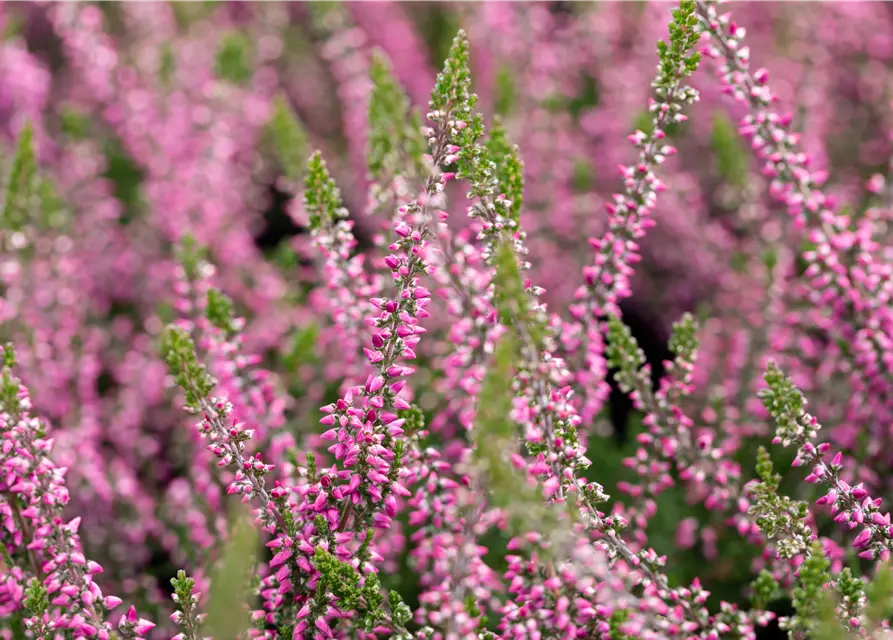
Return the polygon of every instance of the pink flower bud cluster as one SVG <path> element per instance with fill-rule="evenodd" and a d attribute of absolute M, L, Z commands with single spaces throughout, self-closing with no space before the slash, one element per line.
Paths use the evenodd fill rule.
<path fill-rule="evenodd" d="M 806 483 L 822 485 L 828 491 L 816 501 L 817 505 L 827 505 L 837 523 L 844 524 L 851 530 L 860 529 L 852 543 L 855 548 L 860 549 L 857 556 L 871 560 L 877 558 L 885 562 L 889 560 L 893 542 L 893 526 L 889 512 L 885 512 L 880 509 L 883 501 L 879 498 L 872 498 L 862 484 L 852 486 L 841 478 L 841 471 L 845 465 L 842 452 L 837 452 L 829 463 L 825 462 L 824 457 L 831 447 L 831 443 L 822 443 L 817 446 L 813 443 L 821 427 L 816 418 L 807 413 L 797 416 L 798 427 L 793 433 L 781 427 L 773 440 L 773 444 L 798 445 L 798 450 L 792 466 L 796 467 L 805 466 L 812 471 L 805 478 Z"/>
<path fill-rule="evenodd" d="M 459 146 L 479 122 L 429 106 L 430 176 L 419 186 L 414 166 L 369 190 L 366 169 L 369 45 L 381 46 L 416 106 L 424 104 L 433 79 L 426 31 L 431 9 L 390 4 L 311 8 L 267 3 L 208 7 L 31 5 L 1 7 L 0 130 L 4 149 L 30 120 L 39 172 L 26 210 L 6 218 L 0 242 L 0 315 L 5 333 L 21 344 L 22 368 L 37 407 L 56 427 L 51 440 L 32 417 L 4 419 L 0 500 L 0 622 L 42 637 L 187 637 L 163 584 L 168 565 L 189 567 L 201 583 L 225 538 L 226 496 L 254 504 L 263 543 L 252 638 L 548 638 L 750 638 L 773 614 L 708 603 L 708 587 L 740 578 L 731 558 L 766 569 L 790 598 L 825 518 L 840 524 L 820 540 L 836 590 L 848 550 L 855 549 L 866 571 L 889 558 L 893 536 L 886 496 L 891 484 L 893 333 L 888 72 L 893 55 L 887 12 L 869 4 L 801 12 L 770 3 L 741 12 L 739 24 L 706 0 L 697 3 L 706 52 L 719 66 L 719 84 L 698 72 L 689 86 L 660 87 L 645 108 L 656 38 L 666 35 L 667 8 L 658 4 L 583 7 L 489 5 L 437 8 L 437 18 L 468 24 L 473 78 L 487 116 L 497 111 L 524 158 L 523 208 L 493 187 L 502 159 L 467 177 L 464 169 L 481 149 Z M 291 245 L 315 244 L 317 260 L 279 264 L 258 247 L 272 176 L 264 134 L 274 95 L 285 87 L 309 138 L 325 150 L 349 205 L 368 203 L 373 216 L 353 223 L 346 210 Z M 770 357 L 812 398 L 826 428 L 806 413 L 777 441 L 795 445 L 809 501 L 802 552 L 786 557 L 751 514 L 750 459 L 771 420 L 754 392 Z M 513 511 L 493 508 L 486 466 L 475 455 L 481 392 L 495 346 L 507 332 L 518 341 L 504 459 L 560 526 L 550 533 L 514 530 Z M 614 442 L 607 437 L 611 389 L 605 316 L 643 313 L 661 334 L 683 310 L 709 317 L 697 333 L 700 349 L 665 363 L 655 389 L 650 365 L 638 364 L 627 387 L 634 411 Z M 154 344 L 170 316 L 192 339 L 215 389 L 200 400 L 198 430 L 184 430 Z M 405 590 L 417 606 L 404 627 L 386 600 L 376 629 L 359 628 L 360 611 L 318 568 L 324 550 L 363 586 L 379 576 L 384 592 Z M 507 243 L 521 273 L 521 313 L 505 321 L 494 259 Z M 191 283 L 171 257 L 170 244 L 194 235 L 216 265 Z M 246 318 L 220 328 L 204 317 L 212 279 Z M 847 629 L 869 633 L 859 598 L 836 608 Z M 679 522 L 667 525 L 663 503 L 679 497 Z M 121 617 L 107 615 L 119 602 L 108 590 L 136 603 Z M 618 163 L 624 186 L 618 194 L 609 176 Z M 408 566 L 417 583 L 393 586 Z M 369 223 L 379 225 L 368 249 L 364 234 Z M 305 341 L 292 357 L 290 333 Z M 158 627 L 136 615 L 153 610 Z"/>
<path fill-rule="evenodd" d="M 852 345 L 851 359 L 854 365 L 854 388 L 863 402 L 880 403 L 872 408 L 883 423 L 890 420 L 889 404 L 884 402 L 889 396 L 893 382 L 888 374 L 893 364 L 893 319 L 889 311 L 893 285 L 893 268 L 883 257 L 882 246 L 874 236 L 877 224 L 871 215 L 854 222 L 847 215 L 835 212 L 836 201 L 822 191 L 827 172 L 811 170 L 809 157 L 796 148 L 800 136 L 790 131 L 791 117 L 779 115 L 772 107 L 778 100 L 768 84 L 768 71 L 763 68 L 750 72 L 751 50 L 743 42 L 746 32 L 726 15 L 719 15 L 714 2 L 698 2 L 698 11 L 714 43 L 704 48 L 705 53 L 720 61 L 720 76 L 729 94 L 749 107 L 750 113 L 741 121 L 740 132 L 750 140 L 752 148 L 763 163 L 763 174 L 771 179 L 770 194 L 785 205 L 796 226 L 806 230 L 806 237 L 813 247 L 802 254 L 807 263 L 805 275 L 809 283 L 798 293 L 818 308 L 831 308 L 834 319 L 818 318 L 815 311 L 806 313 L 808 318 Z"/>
<path fill-rule="evenodd" d="M 324 261 L 320 270 L 325 282 L 323 301 L 331 310 L 332 319 L 338 329 L 335 339 L 339 342 L 343 360 L 333 372 L 334 376 L 343 376 L 347 385 L 363 377 L 364 366 L 358 361 L 362 343 L 364 312 L 362 300 L 367 300 L 380 294 L 382 284 L 377 276 L 368 276 L 365 266 L 366 254 L 354 252 L 357 242 L 352 231 L 355 222 L 346 218 L 347 213 L 344 209 L 343 216 L 333 220 L 326 220 L 319 228 L 312 231 L 313 242 Z"/>
<path fill-rule="evenodd" d="M 79 637 L 109 639 L 112 629 L 106 614 L 122 602 L 118 597 L 105 595 L 92 577 L 102 572 L 102 566 L 84 556 L 78 534 L 81 518 L 65 521 L 63 511 L 70 500 L 64 477 L 67 469 L 56 466 L 50 459 L 54 439 L 47 437 L 47 425 L 39 417 L 30 415 L 31 401 L 27 390 L 6 369 L 3 382 L 7 391 L 17 391 L 12 404 L 5 403 L 0 421 L 3 479 L 0 485 L 4 556 L 24 559 L 21 565 L 5 566 L 0 589 L 0 604 L 7 615 L 30 605 L 26 598 L 33 599 L 35 590 L 41 590 L 48 602 L 44 610 L 31 609 L 24 617 L 25 627 L 39 637 L 66 631 Z M 125 638 L 141 637 L 156 625 L 138 618 L 132 606 L 121 620 L 119 628 Z"/>
<path fill-rule="evenodd" d="M 410 541 L 413 546 L 410 556 L 421 577 L 423 590 L 419 597 L 421 606 L 416 613 L 417 622 L 445 630 L 441 637 L 450 640 L 467 637 L 479 629 L 481 614 L 473 615 L 467 610 L 467 597 L 490 606 L 503 586 L 495 573 L 483 560 L 486 549 L 478 540 L 491 526 L 500 524 L 500 514 L 480 502 L 480 494 L 473 489 L 471 477 L 465 475 L 456 477 L 453 465 L 442 459 L 436 450 L 429 448 L 420 452 L 419 458 L 411 464 L 415 475 L 412 482 L 417 488 L 409 502 L 409 525 L 415 529 Z"/>

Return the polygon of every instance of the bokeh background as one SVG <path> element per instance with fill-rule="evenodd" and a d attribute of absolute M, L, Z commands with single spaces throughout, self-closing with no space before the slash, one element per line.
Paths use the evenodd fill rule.
<path fill-rule="evenodd" d="M 605 202 L 623 186 L 616 167 L 635 158 L 626 135 L 649 123 L 646 111 L 656 64 L 655 42 L 665 36 L 671 4 L 642 2 L 76 3 L 25 2 L 0 4 L 0 147 L 5 164 L 26 121 L 33 126 L 44 199 L 37 219 L 12 221 L 28 238 L 28 254 L 4 256 L 3 338 L 17 340 L 36 406 L 56 427 L 58 462 L 66 467 L 86 552 L 105 566 L 103 581 L 157 622 L 167 616 L 169 580 L 180 566 L 202 566 L 213 552 L 195 541 L 194 486 L 213 482 L 189 467 L 195 439 L 175 402 L 154 342 L 163 324 L 177 315 L 174 276 L 178 245 L 189 234 L 217 266 L 219 281 L 246 318 L 245 345 L 279 381 L 271 409 L 286 446 L 314 446 L 315 410 L 340 390 L 339 345 L 332 341 L 316 302 L 325 294 L 294 196 L 298 188 L 274 152 L 279 131 L 272 123 L 278 98 L 295 111 L 302 126 L 301 148 L 322 150 L 352 215 L 361 252 L 371 250 L 385 220 L 369 213 L 366 144 L 370 53 L 383 50 L 414 106 L 422 110 L 457 28 L 468 30 L 475 85 L 483 114 L 501 118 L 525 161 L 526 192 L 522 222 L 528 234 L 533 280 L 545 287 L 550 310 L 564 314 L 592 252 L 588 239 L 606 228 Z M 679 153 L 666 164 L 662 193 L 623 314 L 659 378 L 671 323 L 687 310 L 714 320 L 705 324 L 705 360 L 699 379 L 698 420 L 716 430 L 747 422 L 751 383 L 758 375 L 754 342 L 738 343 L 731 327 L 760 325 L 769 256 L 790 230 L 737 128 L 742 108 L 722 92 L 712 62 L 705 61 L 691 82 L 702 92 L 687 121 L 668 132 Z M 892 151 L 893 3 L 757 3 L 727 4 L 747 33 L 753 64 L 769 69 L 781 112 L 790 114 L 812 166 L 826 170 L 828 189 L 854 212 L 890 205 L 885 183 Z M 675 489 L 664 493 L 648 529 L 650 544 L 670 557 L 669 576 L 682 584 L 700 576 L 717 599 L 741 602 L 762 553 L 736 532 L 734 519 L 707 511 L 696 497 Z M 621 461 L 635 452 L 641 417 L 614 387 L 603 411 L 586 416 L 593 464 L 588 474 L 622 499 L 624 484 L 637 481 Z M 437 365 L 446 343 L 423 354 L 433 373 L 419 376 L 415 401 L 433 416 L 439 406 Z M 418 578 L 404 554 L 391 564 L 383 581 L 412 601 Z M 748 472 L 766 425 L 756 422 L 727 445 Z M 450 191 L 451 224 L 465 225 L 462 192 Z M 740 386 L 723 390 L 732 362 L 744 362 Z M 499 568 L 506 540 L 494 532 L 489 560 Z M 724 418 L 708 411 L 719 401 L 738 411 Z"/>

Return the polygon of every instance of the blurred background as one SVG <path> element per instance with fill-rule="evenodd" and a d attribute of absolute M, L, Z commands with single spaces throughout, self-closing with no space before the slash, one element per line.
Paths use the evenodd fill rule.
<path fill-rule="evenodd" d="M 329 339 L 315 301 L 325 295 L 295 197 L 300 187 L 274 148 L 285 132 L 275 125 L 277 99 L 290 108 L 301 123 L 293 149 L 321 150 L 343 193 L 362 252 L 371 252 L 387 220 L 370 212 L 366 157 L 370 53 L 381 49 L 412 103 L 421 113 L 457 28 L 468 30 L 475 89 L 488 122 L 499 116 L 525 162 L 525 204 L 521 221 L 529 236 L 531 278 L 546 289 L 550 310 L 564 315 L 593 252 L 587 240 L 606 229 L 605 202 L 623 186 L 617 167 L 635 160 L 627 134 L 649 126 L 647 107 L 656 64 L 655 42 L 666 35 L 671 4 L 638 2 L 86 3 L 25 2 L 0 4 L 0 148 L 7 167 L 26 120 L 33 127 L 40 181 L 40 215 L 3 223 L 28 238 L 26 253 L 4 249 L 3 337 L 21 344 L 24 366 L 37 408 L 56 426 L 59 463 L 68 467 L 73 513 L 84 513 L 83 536 L 88 553 L 107 568 L 102 578 L 157 621 L 166 609 L 170 578 L 181 565 L 202 565 L 209 552 L 189 537 L 197 524 L 189 504 L 196 483 L 211 482 L 189 470 L 191 434 L 174 404 L 153 342 L 164 323 L 175 317 L 176 246 L 191 235 L 217 266 L 220 284 L 247 318 L 246 345 L 281 382 L 279 413 L 289 443 L 313 447 L 314 411 L 339 390 L 338 346 Z M 738 130 L 742 107 L 722 92 L 713 62 L 705 61 L 691 82 L 702 93 L 688 120 L 667 133 L 680 152 L 665 165 L 665 184 L 623 314 L 659 379 L 670 326 L 685 310 L 722 322 L 705 326 L 701 394 L 692 401 L 705 425 L 716 396 L 717 382 L 740 346 L 726 329 L 765 311 L 765 274 L 789 228 Z M 854 213 L 888 205 L 893 44 L 893 4 L 889 3 L 728 3 L 746 33 L 754 68 L 764 67 L 813 167 L 826 170 L 828 189 Z M 648 526 L 650 545 L 671 556 L 670 577 L 682 583 L 699 576 L 717 598 L 745 603 L 748 581 L 762 561 L 760 551 L 692 497 L 671 489 Z M 621 462 L 635 451 L 642 418 L 615 387 L 603 412 L 587 416 L 593 477 L 617 497 L 634 476 Z M 406 556 L 397 556 L 384 580 L 412 601 L 417 579 Z M 436 375 L 418 381 L 415 401 L 433 416 L 440 404 Z M 754 442 L 744 436 L 731 444 L 746 470 L 753 468 Z M 456 229 L 465 225 L 463 193 L 456 187 L 449 199 Z M 494 532 L 490 561 L 499 568 L 505 541 Z M 423 356 L 435 363 L 444 356 L 442 342 Z M 745 392 L 735 405 L 748 412 Z"/>

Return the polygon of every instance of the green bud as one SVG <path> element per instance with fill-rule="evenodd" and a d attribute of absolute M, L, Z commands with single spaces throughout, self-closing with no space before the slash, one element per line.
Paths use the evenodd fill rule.
<path fill-rule="evenodd" d="M 297 182 L 304 172 L 309 142 L 304 127 L 289 104 L 285 96 L 281 95 L 274 101 L 273 115 L 268 127 L 268 134 L 277 160 L 285 177 L 292 182 Z"/>
<path fill-rule="evenodd" d="M 340 192 L 329 172 L 326 164 L 318 150 L 311 157 L 308 163 L 304 186 L 305 186 L 304 198 L 305 208 L 309 214 L 310 228 L 314 230 L 332 227 L 337 221 L 348 218 L 348 211 L 343 207 Z"/>

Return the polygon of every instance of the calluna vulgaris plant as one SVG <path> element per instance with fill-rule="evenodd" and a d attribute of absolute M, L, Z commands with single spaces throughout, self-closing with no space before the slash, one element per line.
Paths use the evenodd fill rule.
<path fill-rule="evenodd" d="M 677 7 L 648 3 L 432 5 L 312 3 L 47 4 L 0 5 L 0 131 L 6 151 L 0 231 L 2 360 L 0 395 L 0 638 L 124 638 L 664 639 L 893 637 L 893 524 L 885 499 L 893 486 L 893 149 L 889 143 L 893 13 L 881 4 L 763 4 L 734 10 L 753 27 L 744 29 L 714 0 L 682 0 Z M 436 76 L 428 53 L 446 57 Z M 450 44 L 438 34 L 464 24 Z"/>

